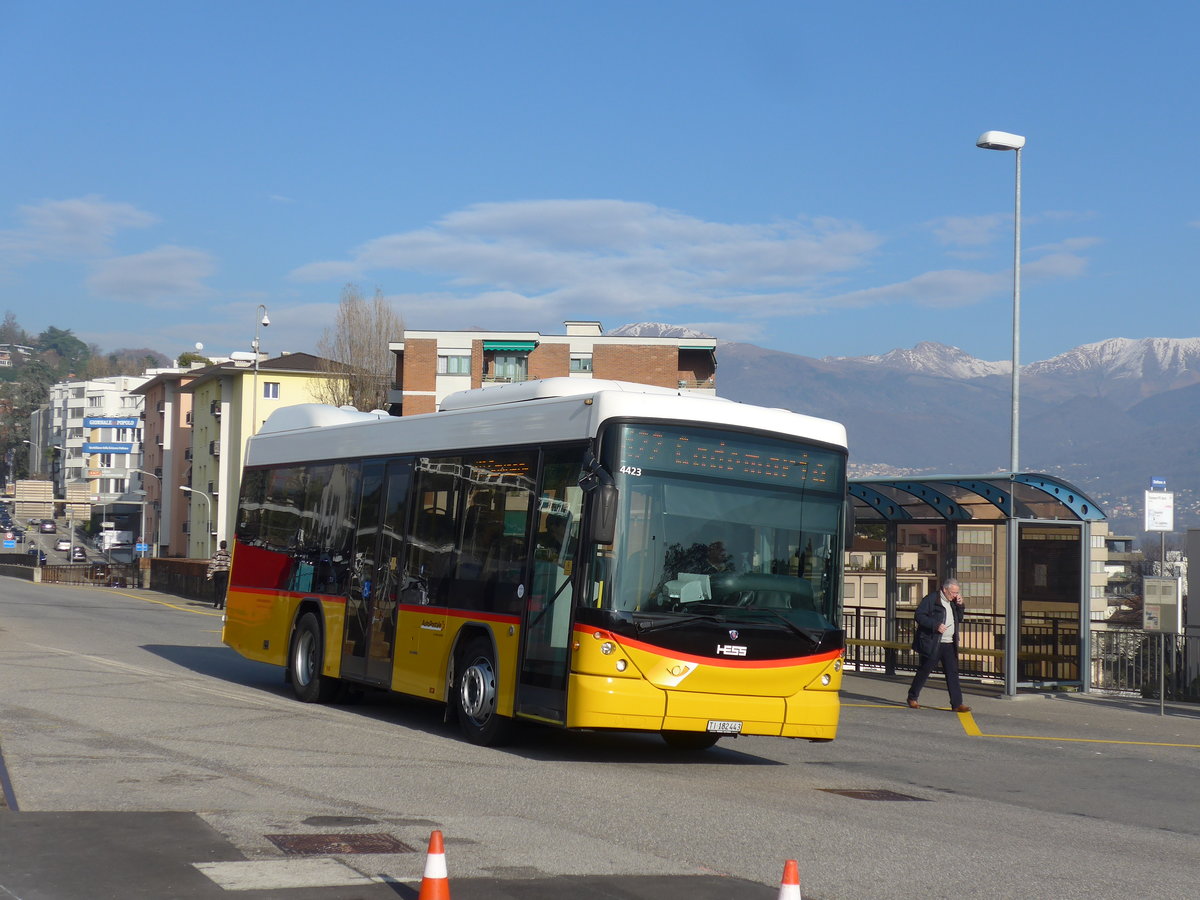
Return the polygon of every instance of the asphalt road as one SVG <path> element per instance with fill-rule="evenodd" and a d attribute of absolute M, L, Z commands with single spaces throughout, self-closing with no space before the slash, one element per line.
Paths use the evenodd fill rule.
<path fill-rule="evenodd" d="M 499 751 L 466 745 L 433 704 L 377 695 L 350 706 L 310 706 L 291 700 L 278 670 L 243 660 L 219 643 L 220 613 L 201 604 L 139 590 L 43 586 L 0 577 L 0 777 L 8 809 L 0 809 L 0 899 L 416 897 L 431 830 L 443 831 L 454 898 L 775 898 L 786 859 L 798 859 L 804 898 L 1019 897 L 1074 898 L 1195 897 L 1200 819 L 1200 709 L 1139 703 L 1076 695 L 1003 699 L 994 687 L 967 689 L 973 714 L 904 707 L 904 681 L 851 675 L 847 680 L 839 739 L 827 745 L 741 737 L 694 756 L 671 751 L 655 736 L 571 734 L 530 727 Z M 921 700 L 945 706 L 945 692 L 934 679 Z"/>

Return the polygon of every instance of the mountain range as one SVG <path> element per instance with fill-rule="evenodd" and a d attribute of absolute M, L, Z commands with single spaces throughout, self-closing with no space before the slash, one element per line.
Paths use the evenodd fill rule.
<path fill-rule="evenodd" d="M 1145 493 L 1153 477 L 1164 478 L 1175 497 L 1175 532 L 1200 526 L 1200 338 L 1112 338 L 1020 367 L 1020 469 L 1063 477 L 1089 495 L 1109 517 L 1114 533 L 1141 534 Z M 812 358 L 742 343 L 718 341 L 717 393 L 732 400 L 785 409 L 842 421 L 848 428 L 852 475 L 865 477 L 911 474 L 989 474 L 1008 470 L 1010 453 L 1011 363 L 978 360 L 958 348 L 931 341 L 873 356 Z M 611 333 L 695 337 L 695 332 L 659 323 L 639 323 Z"/>

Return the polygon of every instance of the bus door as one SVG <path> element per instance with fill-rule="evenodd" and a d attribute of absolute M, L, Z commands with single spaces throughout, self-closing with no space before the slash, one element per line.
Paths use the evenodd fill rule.
<path fill-rule="evenodd" d="M 400 576 L 403 566 L 406 503 L 411 472 L 410 461 L 394 460 L 389 462 L 373 461 L 364 465 L 347 607 L 341 676 L 386 687 L 391 687 L 397 628 Z"/>
<path fill-rule="evenodd" d="M 575 448 L 546 451 L 543 469 L 542 491 L 538 499 L 535 524 L 534 560 L 522 613 L 523 648 L 515 710 L 520 715 L 557 723 L 566 722 L 566 696 L 574 600 L 574 585 L 583 493 L 578 484 L 582 451 Z"/>

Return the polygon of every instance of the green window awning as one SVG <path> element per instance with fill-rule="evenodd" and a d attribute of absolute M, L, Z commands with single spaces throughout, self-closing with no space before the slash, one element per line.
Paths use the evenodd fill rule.
<path fill-rule="evenodd" d="M 532 352 L 537 346 L 537 341 L 488 341 L 484 340 L 483 345 L 483 351 L 515 351 Z"/>

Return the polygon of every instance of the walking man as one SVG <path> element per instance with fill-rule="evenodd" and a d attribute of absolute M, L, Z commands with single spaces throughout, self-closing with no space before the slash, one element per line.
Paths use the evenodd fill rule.
<path fill-rule="evenodd" d="M 908 692 L 907 701 L 909 708 L 919 708 L 918 697 L 930 674 L 940 663 L 946 681 L 951 707 L 955 712 L 970 712 L 970 707 L 964 705 L 957 666 L 958 634 L 965 613 L 959 583 L 954 578 L 946 578 L 939 591 L 934 591 L 922 599 L 915 613 L 916 629 L 912 646 L 920 656 L 919 666 Z"/>
<path fill-rule="evenodd" d="M 219 549 L 213 554 L 208 567 L 207 580 L 214 582 L 214 608 L 224 608 L 228 583 L 231 557 L 227 549 L 227 541 L 223 540 L 219 544 Z"/>

